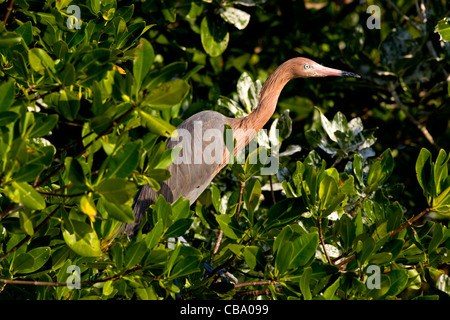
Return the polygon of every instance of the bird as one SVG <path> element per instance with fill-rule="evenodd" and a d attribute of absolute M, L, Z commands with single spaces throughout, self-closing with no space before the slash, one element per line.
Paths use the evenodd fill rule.
<path fill-rule="evenodd" d="M 214 131 L 222 138 L 226 126 L 231 127 L 234 137 L 234 155 L 236 155 L 250 142 L 269 120 L 275 112 L 278 100 L 282 90 L 289 81 L 296 78 L 305 78 L 335 76 L 361 78 L 356 73 L 325 67 L 305 57 L 295 57 L 284 62 L 270 74 L 260 91 L 258 104 L 251 113 L 244 117 L 238 118 L 230 118 L 218 112 L 210 110 L 202 111 L 193 115 L 180 124 L 175 131 L 179 133 L 191 134 L 194 138 L 185 140 L 180 152 L 175 160 L 183 159 L 186 161 L 175 161 L 167 168 L 172 176 L 167 180 L 160 182 L 161 189 L 157 192 L 148 184 L 142 186 L 137 193 L 133 202 L 134 222 L 124 224 L 124 232 L 129 238 L 137 234 L 140 229 L 142 220 L 150 206 L 156 202 L 157 197 L 163 195 L 167 202 L 173 203 L 180 197 L 189 199 L 191 206 L 212 181 L 217 174 L 227 165 L 230 155 L 230 151 L 225 144 L 223 139 L 205 139 L 205 132 Z M 166 148 L 174 148 L 180 145 L 179 136 L 172 135 L 167 141 Z M 216 161 L 199 161 L 207 149 L 215 151 L 213 156 Z"/>

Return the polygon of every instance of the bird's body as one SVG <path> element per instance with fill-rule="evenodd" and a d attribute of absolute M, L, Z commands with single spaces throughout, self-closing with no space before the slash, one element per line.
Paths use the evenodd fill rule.
<path fill-rule="evenodd" d="M 230 154 L 223 139 L 226 125 L 231 127 L 236 143 L 234 147 L 234 155 L 238 154 L 256 135 L 261 128 L 266 124 L 273 114 L 281 91 L 288 81 L 294 78 L 334 76 L 343 76 L 360 77 L 352 73 L 324 67 L 307 58 L 294 58 L 283 63 L 269 76 L 261 90 L 258 105 L 248 116 L 241 118 L 230 118 L 214 111 L 203 111 L 193 115 L 178 126 L 177 130 L 182 136 L 182 149 L 176 160 L 182 159 L 184 161 L 175 161 L 168 168 L 171 174 L 169 179 L 160 183 L 161 189 L 157 192 L 148 185 L 144 185 L 140 190 L 135 199 L 133 208 L 135 215 L 135 222 L 126 225 L 125 232 L 128 236 L 135 234 L 139 229 L 143 217 L 150 205 L 154 203 L 157 197 L 162 194 L 168 202 L 175 202 L 181 195 L 185 199 L 189 199 L 192 204 L 208 186 L 220 170 L 227 165 Z M 179 136 L 168 139 L 166 148 L 173 148 L 180 144 Z M 208 135 L 211 131 L 214 135 Z"/>

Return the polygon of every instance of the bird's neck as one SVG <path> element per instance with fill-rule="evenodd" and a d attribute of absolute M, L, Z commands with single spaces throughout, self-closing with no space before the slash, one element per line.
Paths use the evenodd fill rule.
<path fill-rule="evenodd" d="M 268 77 L 263 86 L 260 93 L 258 106 L 245 118 L 241 118 L 242 120 L 239 127 L 248 132 L 247 137 L 252 139 L 258 132 L 269 120 L 275 111 L 279 96 L 285 85 L 293 78 L 294 78 L 292 70 L 293 67 L 291 61 L 287 61 L 281 65 Z M 244 146 L 250 142 L 248 141 L 243 142 Z"/>

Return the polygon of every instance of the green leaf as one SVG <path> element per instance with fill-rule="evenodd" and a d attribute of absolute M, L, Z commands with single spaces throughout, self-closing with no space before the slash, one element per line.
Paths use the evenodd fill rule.
<path fill-rule="evenodd" d="M 368 263 L 371 264 L 380 265 L 388 262 L 392 260 L 392 258 L 393 254 L 390 252 L 378 252 L 380 253 L 373 254 L 370 258 Z"/>
<path fill-rule="evenodd" d="M 221 214 L 217 216 L 216 215 L 216 219 L 219 224 L 220 228 L 224 233 L 225 235 L 231 239 L 239 239 L 243 236 L 243 232 L 240 227 L 236 220 L 237 219 L 232 219 L 229 215 L 225 214 Z"/>
<path fill-rule="evenodd" d="M 166 169 L 149 169 L 146 173 L 147 176 L 158 181 L 163 181 L 169 179 L 171 176 L 170 171 Z"/>
<path fill-rule="evenodd" d="M 249 14 L 244 11 L 231 7 L 220 8 L 220 15 L 223 19 L 229 23 L 234 25 L 237 29 L 242 30 L 246 28 L 250 20 L 250 14 Z"/>
<path fill-rule="evenodd" d="M 217 186 L 213 185 L 211 188 L 211 198 L 213 206 L 217 213 L 221 213 L 222 212 L 221 207 L 221 202 L 220 191 Z"/>
<path fill-rule="evenodd" d="M 50 256 L 51 248 L 49 247 L 38 247 L 27 252 L 27 255 L 31 256 L 33 259 L 33 264 L 30 268 L 25 268 L 23 264 L 19 272 L 22 273 L 31 273 L 36 271 L 43 267 L 45 263 L 49 260 Z"/>
<path fill-rule="evenodd" d="M 87 257 L 97 257 L 102 254 L 100 246 L 100 241 L 95 231 L 87 224 L 79 221 L 66 219 L 64 222 L 63 229 L 63 237 L 66 243 L 73 251 L 82 256 Z"/>
<path fill-rule="evenodd" d="M 33 32 L 32 25 L 31 21 L 27 21 L 14 30 L 16 32 L 21 35 L 26 45 L 28 45 L 32 42 L 33 38 Z"/>
<path fill-rule="evenodd" d="M 124 179 L 114 178 L 110 178 L 112 179 L 107 179 L 102 181 L 95 189 L 98 192 L 108 201 L 112 202 L 119 205 L 123 204 L 128 201 L 134 196 L 137 191 L 137 188 L 134 183 L 132 183 Z"/>
<path fill-rule="evenodd" d="M 408 279 L 407 270 L 393 270 L 386 275 L 388 276 L 390 281 L 390 285 L 389 289 L 384 296 L 386 297 L 389 296 L 395 296 L 399 294 L 405 289 L 408 282 Z"/>
<path fill-rule="evenodd" d="M 444 238 L 443 229 L 442 225 L 440 223 L 436 223 L 435 222 L 434 227 L 432 238 L 428 246 L 428 254 L 430 254 L 437 248 Z"/>
<path fill-rule="evenodd" d="M 214 18 L 210 16 L 207 16 L 202 19 L 200 31 L 201 37 L 201 41 L 204 49 L 210 56 L 215 57 L 220 56 L 224 52 L 228 45 L 229 39 L 229 34 L 226 27 L 220 21 L 214 20 Z"/>
<path fill-rule="evenodd" d="M 306 208 L 304 206 L 301 198 L 288 198 L 282 200 L 278 202 L 273 206 L 269 210 L 267 219 L 265 222 L 265 228 L 271 228 L 277 226 L 282 226 L 298 218 L 301 213 L 303 213 Z"/>
<path fill-rule="evenodd" d="M 188 255 L 179 260 L 172 269 L 171 272 L 171 277 L 174 278 L 179 278 L 184 277 L 190 274 L 199 272 L 201 270 L 200 267 L 200 260 L 201 260 L 199 256 L 190 256 Z"/>
<path fill-rule="evenodd" d="M 43 75 L 46 70 L 54 74 L 56 73 L 54 60 L 49 56 L 47 52 L 40 48 L 33 48 L 28 51 L 28 56 L 30 64 L 33 70 Z"/>
<path fill-rule="evenodd" d="M 339 228 L 342 245 L 345 251 L 347 251 L 352 247 L 353 241 L 355 237 L 356 231 L 356 227 L 354 223 L 348 216 L 344 215 L 340 220 Z"/>
<path fill-rule="evenodd" d="M 294 235 L 294 231 L 293 231 L 291 226 L 290 225 L 286 225 L 276 237 L 273 246 L 273 250 L 275 254 L 284 244 L 288 242 L 292 239 Z"/>
<path fill-rule="evenodd" d="M 375 247 L 375 240 L 369 237 L 369 238 L 363 240 L 362 243 L 362 249 L 360 253 L 358 255 L 357 253 L 357 258 L 360 265 L 363 265 L 367 260 L 372 253 Z"/>
<path fill-rule="evenodd" d="M 450 186 L 449 186 L 437 197 L 433 199 L 432 206 L 433 211 L 435 211 L 443 215 L 448 214 L 450 213 Z"/>
<path fill-rule="evenodd" d="M 34 259 L 30 254 L 26 253 L 20 253 L 15 257 L 13 262 L 12 265 L 12 271 L 17 272 L 21 273 L 23 269 L 24 270 L 28 270 L 33 267 L 34 263 Z"/>
<path fill-rule="evenodd" d="M 355 153 L 353 162 L 352 164 L 353 172 L 360 186 L 362 187 L 365 185 L 364 181 L 363 164 L 363 160 L 361 156 Z"/>
<path fill-rule="evenodd" d="M 331 177 L 327 175 L 322 180 L 319 185 L 319 195 L 320 203 L 319 208 L 322 212 L 322 216 L 326 216 L 332 213 L 336 208 L 345 198 L 345 194 L 338 192 L 338 186 L 335 180 Z"/>
<path fill-rule="evenodd" d="M 74 158 L 66 157 L 65 162 L 66 168 L 69 167 L 69 178 L 72 183 L 77 186 L 84 186 L 86 183 L 86 176 L 84 172 L 83 168 L 80 162 L 77 158 L 73 159 Z"/>
<path fill-rule="evenodd" d="M 448 164 L 450 157 L 450 153 L 447 157 L 447 153 L 442 149 L 441 149 L 436 159 L 434 166 L 434 171 L 435 191 L 436 189 L 435 194 L 438 195 L 443 191 L 443 189 L 447 187 L 446 180 L 447 182 L 448 172 Z"/>
<path fill-rule="evenodd" d="M 262 253 L 261 248 L 260 248 L 256 246 L 248 246 L 244 248 L 243 253 L 244 259 L 249 268 L 253 270 L 257 267 L 261 268 L 259 269 L 264 269 L 264 263 L 262 262 L 264 258 Z"/>
<path fill-rule="evenodd" d="M 185 98 L 189 91 L 190 87 L 188 83 L 184 80 L 180 79 L 176 79 L 165 83 L 154 89 L 146 96 L 144 103 L 153 108 L 162 110 L 173 107 L 181 102 Z"/>
<path fill-rule="evenodd" d="M 32 216 L 25 211 L 24 212 L 20 212 L 20 216 L 19 214 L 21 228 L 30 236 L 33 236 L 34 234 L 34 229 L 33 225 Z"/>
<path fill-rule="evenodd" d="M 160 195 L 159 195 L 154 206 L 152 218 L 155 225 L 158 221 L 162 221 L 163 223 L 164 229 L 167 229 L 172 223 L 172 218 L 171 220 L 172 212 L 172 208 L 170 203 L 166 200 L 162 194 Z"/>
<path fill-rule="evenodd" d="M 415 167 L 418 182 L 421 187 L 423 191 L 425 196 L 430 195 L 432 191 L 430 190 L 431 186 L 430 185 L 431 179 L 433 175 L 432 168 L 432 156 L 430 152 L 426 149 L 422 148 L 417 159 Z"/>
<path fill-rule="evenodd" d="M 172 204 L 172 217 L 174 220 L 181 219 L 186 219 L 191 217 L 192 216 L 192 212 L 190 210 L 190 203 L 189 199 L 183 199 L 183 197 L 180 197 L 176 202 Z"/>
<path fill-rule="evenodd" d="M 36 113 L 34 114 L 35 120 L 35 124 L 30 134 L 30 137 L 41 137 L 46 135 L 55 127 L 57 123 L 59 118 L 57 114 L 52 114 L 48 115 L 43 113 Z"/>
<path fill-rule="evenodd" d="M 125 264 L 124 268 L 129 269 L 139 263 L 140 261 L 143 257 L 147 249 L 147 247 L 144 241 L 138 241 L 140 242 L 133 243 L 128 247 L 126 248 L 125 257 Z"/>
<path fill-rule="evenodd" d="M 244 106 L 248 115 L 258 104 L 259 99 L 258 95 L 258 91 L 253 81 L 247 72 L 241 74 L 238 80 L 237 87 L 237 91 L 241 102 Z"/>
<path fill-rule="evenodd" d="M 305 268 L 301 277 L 300 278 L 300 289 L 302 294 L 304 298 L 304 300 L 311 300 L 312 298 L 310 287 L 310 283 L 312 272 L 312 268 L 310 267 L 306 267 L 308 268 Z"/>
<path fill-rule="evenodd" d="M 14 81 L 10 81 L 4 82 L 4 83 L 0 85 L 0 112 L 6 111 L 13 103 L 14 101 L 15 92 L 15 88 Z"/>
<path fill-rule="evenodd" d="M 99 201 L 99 205 L 103 207 L 106 211 L 109 217 L 119 221 L 127 223 L 131 223 L 135 220 L 133 210 L 129 206 L 118 204 L 108 201 L 104 198 L 100 198 Z"/>
<path fill-rule="evenodd" d="M 319 242 L 319 236 L 317 232 L 312 233 L 304 234 L 299 237 L 292 242 L 293 246 L 293 252 L 291 260 L 288 268 L 293 268 L 302 267 L 306 265 L 311 262 L 315 255 Z"/>
<path fill-rule="evenodd" d="M 0 39 L 0 48 L 11 48 L 22 43 L 23 43 L 23 37 L 14 32 L 10 32 L 5 35 L 2 34 L 2 36 Z"/>
<path fill-rule="evenodd" d="M 334 283 L 325 290 L 323 295 L 326 300 L 335 300 L 337 299 L 335 295 L 336 292 L 339 287 L 340 287 L 341 283 L 341 278 L 339 277 Z"/>
<path fill-rule="evenodd" d="M 277 252 L 275 260 L 275 270 L 277 270 L 280 275 L 283 275 L 288 269 L 290 265 L 292 258 L 292 256 L 294 249 L 292 242 L 288 242 L 283 244 Z"/>
<path fill-rule="evenodd" d="M 109 165 L 109 170 L 106 177 L 127 178 L 136 168 L 138 164 L 139 160 L 139 151 L 142 146 L 142 141 L 134 141 L 126 144 L 119 150 L 113 155 L 109 156 L 110 160 Z"/>
<path fill-rule="evenodd" d="M 148 250 L 152 250 L 158 243 L 159 242 L 164 230 L 164 226 L 162 221 L 158 221 L 153 228 L 148 234 L 147 234 L 145 242 L 146 241 L 147 248 Z"/>
<path fill-rule="evenodd" d="M 144 125 L 152 132 L 162 136 L 169 137 L 176 128 L 174 126 L 160 118 L 154 116 L 148 113 L 141 110 L 139 110 L 139 114 L 141 117 L 143 125 Z"/>
<path fill-rule="evenodd" d="M 135 51 L 135 55 L 133 67 L 133 73 L 136 83 L 136 93 L 140 90 L 143 80 L 150 70 L 150 69 L 153 64 L 154 59 L 155 55 L 153 48 L 149 42 L 145 39 L 141 38 L 137 47 Z"/>
<path fill-rule="evenodd" d="M 14 122 L 19 118 L 19 114 L 18 114 L 15 112 L 10 111 L 6 111 L 4 112 L 0 112 L 0 126 L 2 127 Z"/>
<path fill-rule="evenodd" d="M 73 121 L 77 117 L 80 107 L 80 101 L 78 96 L 73 92 L 66 89 L 61 91 L 58 97 L 59 101 L 58 102 L 57 110 L 62 116 L 68 120 Z"/>
<path fill-rule="evenodd" d="M 190 227 L 193 221 L 192 219 L 178 219 L 169 227 L 165 234 L 165 237 L 179 237 L 185 234 L 186 232 Z"/>
<path fill-rule="evenodd" d="M 69 64 L 66 64 L 60 73 L 59 77 L 63 84 L 63 85 L 68 86 L 73 85 L 75 81 L 76 77 L 76 73 L 75 68 L 72 64 L 68 63 Z"/>
<path fill-rule="evenodd" d="M 449 21 L 447 17 L 445 17 L 445 18 L 439 21 L 435 28 L 435 32 L 438 32 L 440 36 L 441 40 L 448 41 L 450 41 L 450 26 Z"/>
<path fill-rule="evenodd" d="M 24 182 L 19 182 L 13 181 L 11 185 L 6 187 L 5 190 L 7 195 L 12 201 L 16 203 L 21 203 L 25 207 L 31 209 L 39 210 L 43 210 L 46 206 L 46 204 L 42 196 L 32 187 L 28 184 Z"/>
<path fill-rule="evenodd" d="M 257 179 L 251 179 L 248 183 L 246 187 L 244 189 L 244 199 L 248 213 L 249 218 L 251 223 L 253 223 L 253 218 L 254 212 L 259 202 L 261 195 L 261 185 L 259 180 Z"/>

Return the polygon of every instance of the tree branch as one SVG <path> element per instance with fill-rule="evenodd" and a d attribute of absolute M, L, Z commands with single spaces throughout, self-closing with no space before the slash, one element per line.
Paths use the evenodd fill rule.
<path fill-rule="evenodd" d="M 391 232 L 390 237 L 391 237 L 396 234 L 403 230 L 405 228 L 412 225 L 413 223 L 419 219 L 424 215 L 428 213 L 432 210 L 432 208 L 428 208 L 424 210 L 421 213 L 409 220 L 405 223 L 395 230 L 394 230 Z"/>
<path fill-rule="evenodd" d="M 242 202 L 242 197 L 245 184 L 245 182 L 241 181 L 239 197 L 238 206 L 236 214 L 236 220 L 238 220 Z"/>
<path fill-rule="evenodd" d="M 0 282 L 7 284 L 31 285 L 38 286 L 47 286 L 58 287 L 67 286 L 67 283 L 51 282 L 28 280 L 3 279 L 0 279 Z M 105 282 L 111 280 L 115 281 L 130 273 L 131 273 L 141 268 L 142 267 L 138 265 L 126 271 L 120 275 L 109 276 L 99 279 L 80 282 L 80 285 L 89 285 L 97 283 Z"/>
<path fill-rule="evenodd" d="M 333 265 L 333 263 L 330 258 L 327 252 L 325 244 L 323 237 L 322 230 L 322 220 L 319 216 L 318 222 L 319 236 L 323 250 L 326 256 L 327 260 L 330 265 Z"/>
<path fill-rule="evenodd" d="M 15 0 L 11 0 L 11 1 L 6 11 L 6 13 L 5 17 L 3 21 L 6 26 L 6 24 L 10 14 L 12 11 L 12 10 Z"/>

